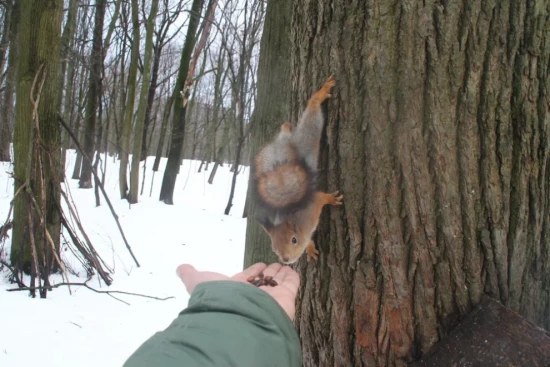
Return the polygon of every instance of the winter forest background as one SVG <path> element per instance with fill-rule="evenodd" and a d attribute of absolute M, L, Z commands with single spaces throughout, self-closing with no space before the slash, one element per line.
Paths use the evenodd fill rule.
<path fill-rule="evenodd" d="M 302 277 L 296 320 L 306 366 L 404 365 L 423 357 L 489 296 L 540 327 L 550 331 L 550 212 L 549 133 L 550 1 L 409 1 L 165 0 L 0 0 L 0 314 L 4 315 L 0 336 L 0 366 L 120 365 L 149 335 L 164 328 L 187 303 L 187 294 L 175 275 L 176 266 L 186 261 L 200 268 L 232 274 L 257 261 L 276 262 L 268 237 L 254 220 L 255 207 L 247 197 L 250 158 L 287 120 L 295 124 L 307 100 L 329 75 L 334 74 L 337 86 L 326 108 L 326 129 L 321 146 L 320 189 L 344 192 L 344 207 L 325 209 L 315 239 L 320 255 L 315 263 L 301 259 L 294 267 Z"/>

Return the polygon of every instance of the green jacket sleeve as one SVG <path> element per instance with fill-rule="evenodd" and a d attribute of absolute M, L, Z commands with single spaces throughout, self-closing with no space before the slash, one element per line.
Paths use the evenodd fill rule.
<path fill-rule="evenodd" d="M 199 284 L 192 293 L 187 308 L 182 311 L 166 330 L 155 334 L 135 351 L 125 363 L 124 367 L 216 366 L 237 366 L 241 367 L 276 366 L 293 367 L 302 365 L 302 356 L 298 336 L 289 317 L 270 295 L 255 287 L 244 283 L 229 281 L 213 281 Z"/>

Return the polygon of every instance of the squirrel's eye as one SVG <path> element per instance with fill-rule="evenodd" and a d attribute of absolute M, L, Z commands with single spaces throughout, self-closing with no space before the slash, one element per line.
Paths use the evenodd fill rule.
<path fill-rule="evenodd" d="M 295 237 L 293 237 L 292 240 L 292 244 L 296 244 L 297 241 Z"/>

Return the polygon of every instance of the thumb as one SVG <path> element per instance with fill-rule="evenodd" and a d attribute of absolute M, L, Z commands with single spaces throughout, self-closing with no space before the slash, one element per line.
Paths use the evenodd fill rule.
<path fill-rule="evenodd" d="M 184 284 L 186 288 L 188 293 L 191 294 L 196 286 L 198 281 L 197 277 L 198 271 L 192 266 L 188 264 L 182 264 L 177 267 L 176 271 L 179 277 Z"/>

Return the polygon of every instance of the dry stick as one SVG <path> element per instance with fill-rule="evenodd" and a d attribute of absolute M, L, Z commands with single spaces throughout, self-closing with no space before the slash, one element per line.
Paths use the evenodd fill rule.
<path fill-rule="evenodd" d="M 76 242 L 79 244 L 72 244 L 76 247 L 76 251 L 71 245 L 66 246 L 80 263 L 83 266 L 84 270 L 88 276 L 93 275 L 93 268 L 91 263 L 82 253 L 83 250 L 85 250 L 83 245 L 78 242 L 78 238 L 70 236 L 72 241 Z M 70 268 L 66 263 L 66 267 L 70 274 L 79 277 L 79 274 L 75 270 Z M 69 240 L 62 231 L 61 235 L 63 239 L 64 243 L 69 244 Z M 62 225 L 66 228 L 66 224 L 63 218 L 61 220 Z"/>
<path fill-rule="evenodd" d="M 57 253 L 54 242 L 48 230 L 45 218 L 46 198 L 46 192 L 43 174 L 43 167 L 41 157 L 37 150 L 37 154 L 39 159 L 40 176 L 42 185 L 42 200 L 44 207 L 44 211 L 42 211 L 31 188 L 30 181 L 30 169 L 27 170 L 26 185 L 26 191 L 30 197 L 39 216 L 41 225 L 43 226 L 46 238 L 51 247 L 52 252 L 58 265 L 61 270 L 61 274 L 66 280 L 68 283 L 68 277 L 64 267 Z M 35 132 L 32 134 L 31 147 L 28 152 L 32 153 L 33 146 L 37 148 L 40 146 L 40 136 L 39 121 L 38 108 L 42 90 L 47 74 L 45 71 L 44 72 L 34 99 L 33 94 L 39 74 L 44 70 L 44 64 L 42 62 L 35 76 L 30 92 L 30 99 L 33 106 L 32 116 L 35 126 Z M 32 162 L 32 156 L 30 156 L 29 162 Z M 71 290 L 69 285 L 69 293 L 72 294 Z M 46 262 L 44 257 L 44 266 L 46 266 Z M 46 278 L 44 282 L 48 282 Z"/>
<path fill-rule="evenodd" d="M 97 293 L 104 293 L 109 294 L 113 293 L 120 294 L 136 296 L 152 299 L 163 301 L 175 298 L 174 296 L 164 297 L 164 298 L 152 296 L 129 292 L 119 291 L 106 291 L 98 290 L 87 285 L 87 283 L 76 283 L 70 282 L 72 283 L 60 283 L 52 285 L 45 287 L 34 287 L 14 288 L 6 290 L 9 292 L 28 290 L 43 288 L 54 289 L 52 288 L 57 288 L 61 286 L 82 286 Z"/>
<path fill-rule="evenodd" d="M 46 242 L 51 246 L 54 257 L 58 265 L 61 270 L 62 275 L 66 280 L 67 283 L 69 283 L 65 268 L 58 255 L 55 246 L 54 242 L 46 226 L 42 212 L 34 194 L 31 188 L 27 184 L 26 190 L 40 219 L 41 223 L 44 223 L 45 231 L 45 236 L 47 240 Z M 72 294 L 71 290 L 69 285 L 69 290 L 70 294 Z"/>
<path fill-rule="evenodd" d="M 26 183 L 23 183 L 18 189 L 10 203 L 10 209 L 9 207 L 7 218 L 4 224 L 8 223 L 10 217 L 14 207 L 14 203 L 16 198 L 24 187 L 26 186 Z M 7 232 L 8 228 L 8 226 L 4 225 L 1 227 L 0 234 L 0 239 L 4 238 Z M 4 243 L 2 243 L 2 247 L 0 248 L 0 252 L 3 251 L 4 245 Z"/>
<path fill-rule="evenodd" d="M 83 157 L 87 160 L 92 168 L 92 173 L 98 181 L 97 183 L 101 190 L 120 231 L 126 246 L 137 266 L 140 267 L 140 265 L 133 253 L 131 248 L 127 241 L 117 215 L 106 193 L 103 185 L 100 181 L 98 177 L 97 173 L 93 167 L 91 161 L 83 149 L 78 140 L 70 128 L 66 123 L 61 115 L 58 112 L 58 120 L 68 133 L 81 153 Z"/>
<path fill-rule="evenodd" d="M 55 184 L 58 185 L 61 194 L 65 200 L 70 213 L 75 219 L 77 225 L 80 231 L 83 235 L 85 239 L 86 243 L 88 247 L 88 254 L 91 258 L 91 264 L 101 273 L 105 271 L 101 267 L 100 261 L 110 272 L 111 270 L 109 267 L 97 253 L 82 225 L 82 224 L 76 213 L 76 209 L 74 207 L 74 203 L 71 202 L 65 192 L 61 188 L 61 183 L 58 178 L 60 176 L 54 175 L 53 178 Z M 109 276 L 105 274 L 101 274 L 101 275 L 105 282 L 109 285 L 110 283 Z M 63 212 L 60 206 L 55 203 L 58 211 L 62 218 L 64 216 Z M 49 161 L 50 167 L 54 167 L 53 166 L 51 155 L 49 155 Z M 81 249 L 85 249 L 83 245 Z"/>
<path fill-rule="evenodd" d="M 29 234 L 31 245 L 31 252 L 33 260 L 34 271 L 34 275 L 38 280 L 39 287 L 42 287 L 42 277 L 38 263 L 38 255 L 34 235 L 34 226 L 32 218 L 32 210 L 30 207 L 28 208 Z M 34 299 L 36 293 L 32 289 L 31 293 Z M 33 287 L 34 285 L 34 281 L 30 280 Z M 43 291 L 40 291 L 41 296 Z"/>
<path fill-rule="evenodd" d="M 88 260 L 88 265 L 97 270 L 100 276 L 107 285 L 112 284 L 112 280 L 105 270 L 104 271 L 102 267 L 97 258 L 96 254 L 86 250 L 84 246 L 78 238 L 75 233 L 69 225 L 63 213 L 61 213 L 61 220 L 62 224 L 68 232 L 73 242 L 76 247 L 84 257 L 87 262 Z"/>
<path fill-rule="evenodd" d="M 8 213 L 6 221 L 1 228 L 0 233 L 0 239 L 4 238 L 6 234 L 9 226 L 5 224 L 8 223 L 12 211 L 14 206 L 15 199 L 26 185 L 24 182 L 18 189 L 10 203 L 10 207 Z M 23 287 L 27 287 L 19 277 L 16 271 L 7 263 L 0 259 L 0 263 L 8 268 L 11 272 L 18 286 Z M 0 253 L 2 253 L 4 248 L 4 241 L 0 249 Z"/>
<path fill-rule="evenodd" d="M 19 287 L 27 287 L 17 274 L 17 273 L 14 268 L 12 268 L 9 264 L 4 261 L 0 259 L 0 264 L 8 268 L 11 272 L 15 279 L 15 280 Z"/>

